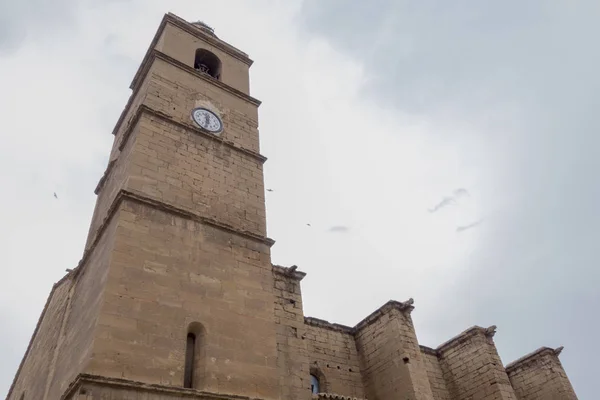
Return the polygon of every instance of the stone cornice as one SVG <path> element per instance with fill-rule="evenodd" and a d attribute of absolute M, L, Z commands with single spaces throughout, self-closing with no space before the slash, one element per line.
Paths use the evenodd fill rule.
<path fill-rule="evenodd" d="M 147 115 L 161 120 L 174 125 L 181 129 L 191 132 L 224 145 L 235 151 L 243 154 L 258 161 L 259 163 L 264 164 L 268 158 L 261 154 L 243 147 L 235 145 L 235 143 L 216 136 L 205 131 L 190 124 L 185 124 L 174 119 L 168 115 L 143 104 L 141 104 L 136 111 L 131 120 L 121 140 L 118 144 L 118 150 L 122 151 L 131 137 L 133 130 L 142 116 Z M 99 194 L 107 180 L 118 159 L 118 157 L 110 161 L 105 171 L 99 181 L 94 191 L 95 194 Z"/>
<path fill-rule="evenodd" d="M 75 277 L 78 275 L 92 253 L 116 212 L 123 201 L 128 200 L 172 214 L 187 219 L 196 221 L 246 238 L 266 245 L 272 247 L 275 241 L 267 237 L 263 237 L 250 232 L 240 230 L 210 218 L 200 216 L 189 211 L 181 209 L 172 205 L 122 189 L 116 196 L 108 210 L 107 214 L 97 231 L 89 247 L 85 250 L 82 258 L 79 262 L 77 267 L 70 272 Z"/>
<path fill-rule="evenodd" d="M 136 114 L 136 118 L 139 119 L 142 114 L 146 114 L 172 124 L 184 130 L 192 132 L 208 139 L 225 145 L 238 152 L 240 152 L 250 157 L 255 159 L 261 163 L 265 163 L 268 158 L 261 154 L 243 147 L 235 145 L 235 143 L 209 133 L 191 124 L 186 124 L 179 121 L 164 113 L 144 105 L 140 105 L 139 110 Z M 120 145 L 121 150 L 124 145 Z"/>
<path fill-rule="evenodd" d="M 376 310 L 353 327 L 343 325 L 312 317 L 305 317 L 304 322 L 308 325 L 322 328 L 354 335 L 359 331 L 377 321 L 379 318 L 393 310 L 396 310 L 405 315 L 410 315 L 410 314 L 414 308 L 412 305 L 414 302 L 412 298 L 405 302 L 402 302 L 391 300 Z"/>
<path fill-rule="evenodd" d="M 370 325 L 378 320 L 379 318 L 393 310 L 396 310 L 403 314 L 409 315 L 414 309 L 414 301 L 411 297 L 408 301 L 402 302 L 391 300 L 372 313 L 357 324 L 354 328 L 357 331 L 362 329 Z"/>
<path fill-rule="evenodd" d="M 170 12 L 165 15 L 165 19 L 170 23 L 185 31 L 193 36 L 206 42 L 241 61 L 250 67 L 254 63 L 248 56 L 248 54 L 238 49 L 230 44 L 219 39 L 215 36 L 206 33 L 201 29 L 193 24 Z"/>
<path fill-rule="evenodd" d="M 274 273 L 285 276 L 285 277 L 300 281 L 306 276 L 306 273 L 297 270 L 296 267 L 297 266 L 285 267 L 277 265 L 272 265 L 272 269 Z"/>
<path fill-rule="evenodd" d="M 442 353 L 461 344 L 470 339 L 478 335 L 482 335 L 489 338 L 493 337 L 495 335 L 496 327 L 494 325 L 487 328 L 483 328 L 478 326 L 474 326 L 464 331 L 458 335 L 450 339 L 439 346 L 438 346 L 436 350 L 438 355 L 442 355 Z"/>
<path fill-rule="evenodd" d="M 516 369 L 523 367 L 536 361 L 545 356 L 550 356 L 556 358 L 558 361 L 558 357 L 562 351 L 564 347 L 561 347 L 554 349 L 547 347 L 542 347 L 508 364 L 505 368 L 506 372 L 509 373 L 515 372 Z"/>
<path fill-rule="evenodd" d="M 83 389 L 85 384 L 111 387 L 126 390 L 134 390 L 138 392 L 147 392 L 165 395 L 173 395 L 173 399 L 186 398 L 201 400 L 261 400 L 257 398 L 252 399 L 247 396 L 220 394 L 193 389 L 156 384 L 151 384 L 119 378 L 112 378 L 88 374 L 79 374 L 75 380 L 68 387 L 61 397 L 61 400 L 65 400 L 81 389 Z"/>
<path fill-rule="evenodd" d="M 328 321 L 320 319 L 313 317 L 305 317 L 303 322 L 307 325 L 316 327 L 335 331 L 351 335 L 353 335 L 355 332 L 354 328 L 340 324 L 335 323 L 331 323 Z"/>
<path fill-rule="evenodd" d="M 119 202 L 125 199 L 157 209 L 186 219 L 193 220 L 236 235 L 244 237 L 247 239 L 262 243 L 270 247 L 276 242 L 272 239 L 261 236 L 251 232 L 238 229 L 232 226 L 211 218 L 199 215 L 192 212 L 158 200 L 145 196 L 141 194 L 122 189 L 114 202 Z"/>
<path fill-rule="evenodd" d="M 421 353 L 423 353 L 433 355 L 437 357 L 438 353 L 437 350 L 426 346 L 420 345 L 419 346 Z"/>
<path fill-rule="evenodd" d="M 321 399 L 326 399 L 345 400 L 362 400 L 364 399 L 354 397 L 341 395 L 332 393 L 320 393 L 312 396 L 312 399 L 316 400 Z"/>
<path fill-rule="evenodd" d="M 258 107 L 261 105 L 261 101 L 237 89 L 236 89 L 209 75 L 201 72 L 186 64 L 158 50 L 154 49 L 150 54 L 141 76 L 143 78 L 145 77 L 152 64 L 155 59 L 159 59 L 177 67 L 203 80 L 208 82 L 241 99 Z M 133 89 L 140 86 L 140 82 L 136 85 Z"/>
<path fill-rule="evenodd" d="M 94 192 L 97 196 L 98 195 L 102 189 L 114 167 L 115 164 L 118 159 L 119 158 L 115 158 L 115 159 L 110 160 L 105 171 L 97 184 L 96 189 L 95 187 Z"/>

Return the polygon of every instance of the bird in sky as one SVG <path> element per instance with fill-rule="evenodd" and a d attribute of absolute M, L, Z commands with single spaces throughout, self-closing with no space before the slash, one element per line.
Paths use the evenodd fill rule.
<path fill-rule="evenodd" d="M 349 231 L 349 227 L 341 225 L 337 225 L 339 226 L 334 226 L 330 227 L 328 231 L 331 232 L 337 232 L 344 233 Z"/>
<path fill-rule="evenodd" d="M 446 196 L 436 205 L 431 209 L 427 210 L 431 213 L 433 213 L 437 211 L 442 208 L 451 204 L 455 204 L 456 202 L 454 198 Z"/>
<path fill-rule="evenodd" d="M 455 231 L 459 233 L 466 230 L 471 229 L 479 225 L 483 222 L 483 218 L 479 220 L 474 222 L 473 223 L 462 226 L 458 226 Z"/>
<path fill-rule="evenodd" d="M 53 193 L 54 197 L 54 198 L 58 199 L 58 197 L 56 193 L 56 192 Z"/>

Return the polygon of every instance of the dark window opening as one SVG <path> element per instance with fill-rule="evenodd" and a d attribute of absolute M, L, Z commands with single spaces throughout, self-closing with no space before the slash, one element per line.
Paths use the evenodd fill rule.
<path fill-rule="evenodd" d="M 184 388 L 192 388 L 193 383 L 194 367 L 195 356 L 196 338 L 195 334 L 191 333 L 188 333 L 187 338 L 185 359 L 184 382 Z"/>
<path fill-rule="evenodd" d="M 197 49 L 195 54 L 194 67 L 197 70 L 201 72 L 209 75 L 216 79 L 220 80 L 221 74 L 221 62 L 217 56 L 211 52 L 207 50 L 203 49 Z"/>
<path fill-rule="evenodd" d="M 319 380 L 316 376 L 311 374 L 310 376 L 311 382 L 311 392 L 312 394 L 316 394 L 320 393 L 320 389 Z"/>

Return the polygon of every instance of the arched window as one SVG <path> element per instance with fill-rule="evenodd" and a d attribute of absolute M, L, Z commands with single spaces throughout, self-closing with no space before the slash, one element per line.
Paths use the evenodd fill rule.
<path fill-rule="evenodd" d="M 199 71 L 207 74 L 213 77 L 213 78 L 220 79 L 221 75 L 221 62 L 217 56 L 211 52 L 205 49 L 197 49 L 195 55 L 194 68 Z"/>
<path fill-rule="evenodd" d="M 310 376 L 311 388 L 311 392 L 312 394 L 316 394 L 320 393 L 320 384 L 319 380 L 316 375 L 311 374 Z"/>
<path fill-rule="evenodd" d="M 204 386 L 205 366 L 205 330 L 201 323 L 194 322 L 189 326 L 186 339 L 184 367 L 184 379 L 183 386 L 186 388 L 193 388 L 200 389 Z"/>
<path fill-rule="evenodd" d="M 192 388 L 194 375 L 195 359 L 196 338 L 195 334 L 190 332 L 187 336 L 186 349 L 185 359 L 184 380 L 184 388 Z"/>

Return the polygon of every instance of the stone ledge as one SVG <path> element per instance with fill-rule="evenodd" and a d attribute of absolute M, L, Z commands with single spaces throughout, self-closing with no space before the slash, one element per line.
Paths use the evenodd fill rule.
<path fill-rule="evenodd" d="M 509 373 L 513 372 L 520 367 L 523 367 L 527 365 L 536 361 L 546 355 L 558 358 L 563 349 L 562 345 L 560 348 L 554 349 L 547 347 L 542 347 L 508 364 L 505 368 L 506 372 Z"/>
<path fill-rule="evenodd" d="M 121 201 L 121 199 L 127 199 L 172 214 L 176 215 L 183 218 L 192 220 L 206 224 L 218 229 L 220 229 L 264 244 L 270 247 L 276 242 L 272 239 L 247 231 L 240 230 L 232 226 L 208 217 L 204 217 L 187 210 L 179 208 L 163 201 L 156 200 L 146 196 L 122 189 L 117 196 L 116 201 Z"/>
<path fill-rule="evenodd" d="M 289 268 L 273 264 L 272 267 L 273 272 L 277 274 L 285 276 L 285 277 L 300 281 L 306 276 L 306 272 L 298 271 L 296 266 L 293 266 L 289 267 Z"/>
<path fill-rule="evenodd" d="M 144 114 L 157 118 L 174 125 L 181 129 L 194 133 L 224 145 L 234 150 L 242 153 L 257 160 L 264 165 L 268 158 L 261 154 L 243 147 L 235 145 L 235 143 L 208 133 L 190 124 L 189 125 L 176 120 L 171 117 L 144 104 L 140 104 L 135 113 L 130 120 L 121 140 L 117 146 L 120 153 L 127 143 L 132 133 L 138 122 Z M 99 194 L 107 180 L 120 155 L 115 158 L 110 160 L 106 169 L 98 183 L 94 191 L 95 194 Z"/>
<path fill-rule="evenodd" d="M 312 317 L 305 317 L 304 320 L 305 324 L 331 330 L 355 335 L 360 330 L 370 325 L 378 320 L 382 316 L 393 310 L 397 310 L 404 314 L 405 313 L 410 314 L 414 308 L 412 305 L 414 301 L 412 298 L 405 302 L 401 302 L 393 300 L 389 301 L 362 320 L 358 324 L 353 327 L 343 325 Z"/>
<path fill-rule="evenodd" d="M 69 273 L 76 277 L 80 272 L 82 267 L 87 261 L 96 246 L 109 223 L 123 201 L 129 200 L 155 208 L 165 212 L 177 215 L 183 218 L 192 220 L 209 225 L 222 230 L 253 240 L 263 243 L 270 247 L 274 245 L 275 241 L 267 237 L 263 237 L 250 232 L 237 230 L 237 229 L 209 218 L 200 216 L 186 210 L 180 209 L 167 203 L 162 202 L 121 189 L 110 206 L 105 217 L 99 227 L 96 231 L 90 245 L 86 248 L 82 257 L 77 266 Z"/>
<path fill-rule="evenodd" d="M 313 317 L 304 317 L 304 323 L 307 325 L 322 328 L 339 332 L 351 335 L 353 335 L 355 332 L 354 328 L 347 326 L 335 323 L 331 323 L 328 321 L 320 319 Z"/>
<path fill-rule="evenodd" d="M 349 396 L 340 395 L 331 393 L 318 393 L 320 394 L 315 394 L 311 397 L 316 400 L 319 399 L 330 399 L 349 400 L 365 400 L 367 399 L 363 399 Z"/>
<path fill-rule="evenodd" d="M 189 73 L 205 81 L 209 82 L 223 90 L 241 99 L 258 107 L 261 105 L 261 101 L 239 90 L 234 88 L 211 76 L 201 72 L 186 64 L 170 56 L 155 49 L 154 48 L 147 62 L 151 63 L 155 59 L 160 59 Z"/>
<path fill-rule="evenodd" d="M 414 301 L 411 297 L 408 301 L 402 302 L 391 300 L 386 303 L 378 309 L 376 310 L 357 324 L 354 328 L 355 332 L 356 331 L 360 330 L 370 325 L 376 321 L 382 316 L 393 310 L 397 310 L 404 314 L 410 314 L 414 309 Z"/>
<path fill-rule="evenodd" d="M 191 124 L 186 124 L 176 120 L 170 116 L 157 110 L 153 109 L 145 104 L 140 104 L 138 114 L 144 114 L 144 113 L 157 118 L 174 125 L 186 131 L 190 131 L 208 139 L 225 145 L 239 152 L 241 152 L 263 163 L 267 162 L 267 157 L 250 149 L 237 145 L 233 142 L 209 133 Z M 119 147 L 119 151 L 125 146 L 121 143 Z"/>
<path fill-rule="evenodd" d="M 257 398 L 252 398 L 245 396 L 222 394 L 179 387 L 156 384 L 149 384 L 141 382 L 117 378 L 110 378 L 101 376 L 86 374 L 79 374 L 75 380 L 71 383 L 65 392 L 61 397 L 61 400 L 65 400 L 79 391 L 86 390 L 85 385 L 112 387 L 113 388 L 127 390 L 134 390 L 137 392 L 146 392 L 155 393 L 163 395 L 173 395 L 173 399 L 177 399 L 186 398 L 202 400 L 261 400 Z"/>
<path fill-rule="evenodd" d="M 443 352 L 444 352 L 463 343 L 473 337 L 480 335 L 487 337 L 493 337 L 495 334 L 496 328 L 495 324 L 487 328 L 483 328 L 478 326 L 474 326 L 464 331 L 458 335 L 450 339 L 442 344 L 435 349 L 439 357 Z"/>
<path fill-rule="evenodd" d="M 438 354 L 437 350 L 426 346 L 420 345 L 419 346 L 421 353 L 423 353 L 433 355 L 437 357 L 438 355 Z"/>

